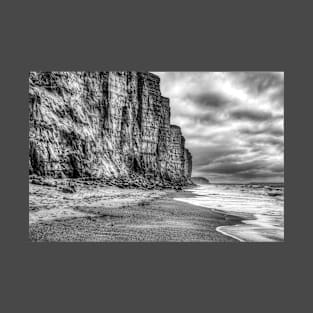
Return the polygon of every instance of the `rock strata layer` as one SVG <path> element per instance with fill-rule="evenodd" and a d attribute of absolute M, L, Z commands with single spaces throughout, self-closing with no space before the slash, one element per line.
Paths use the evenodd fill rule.
<path fill-rule="evenodd" d="M 90 178 L 103 179 L 113 182 L 117 180 L 142 182 L 147 180 L 156 182 L 160 185 L 173 184 L 184 185 L 191 182 L 192 160 L 191 154 L 185 147 L 185 140 L 178 126 L 170 125 L 170 108 L 169 99 L 162 96 L 160 90 L 160 78 L 154 74 L 143 72 L 31 72 L 29 78 L 29 173 L 44 177 L 65 178 Z"/>

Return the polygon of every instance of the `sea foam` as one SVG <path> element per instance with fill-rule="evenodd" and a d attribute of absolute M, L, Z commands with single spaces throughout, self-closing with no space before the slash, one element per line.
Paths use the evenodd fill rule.
<path fill-rule="evenodd" d="M 223 234 L 244 242 L 280 242 L 284 240 L 284 188 L 282 184 L 255 184 L 251 185 L 241 184 L 226 185 L 218 184 L 211 184 L 209 185 L 202 185 L 189 189 L 196 196 L 188 198 L 176 198 L 175 200 L 181 201 L 200 206 L 209 208 L 217 212 L 238 216 L 243 218 L 242 223 L 231 226 L 228 225 L 217 227 L 217 231 Z"/>

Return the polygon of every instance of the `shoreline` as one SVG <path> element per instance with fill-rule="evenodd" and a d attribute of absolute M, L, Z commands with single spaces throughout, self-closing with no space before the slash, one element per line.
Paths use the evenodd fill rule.
<path fill-rule="evenodd" d="M 207 192 L 213 195 L 213 199 L 210 197 L 203 194 L 202 190 L 190 190 L 193 195 L 189 200 L 190 196 L 180 200 L 195 205 L 202 205 L 207 208 L 212 210 L 216 213 L 224 215 L 226 219 L 238 218 L 236 223 L 220 225 L 216 228 L 217 232 L 241 242 L 279 242 L 284 241 L 284 230 L 282 225 L 281 227 L 281 217 L 279 207 L 276 215 L 263 213 L 263 210 L 259 213 L 257 209 L 252 206 L 257 211 L 250 210 L 250 212 L 244 212 L 246 211 L 236 209 L 236 202 L 234 208 L 233 206 L 233 202 L 227 203 L 225 209 L 215 208 L 216 207 L 224 207 L 218 203 L 223 199 L 221 197 L 226 193 L 226 198 L 229 197 L 232 199 L 228 194 L 226 190 L 220 190 L 218 188 Z M 266 206 L 268 200 L 261 194 L 260 199 L 261 203 Z M 270 202 L 269 207 L 275 209 L 278 204 L 271 204 Z M 240 203 L 241 206 L 250 205 L 247 201 Z M 241 200 L 241 195 L 245 195 L 240 191 L 239 203 Z M 210 204 L 214 206 L 214 208 L 210 208 Z M 236 197 L 232 201 L 237 201 Z"/>
<path fill-rule="evenodd" d="M 220 229 L 223 227 L 224 227 L 224 225 L 222 226 L 218 226 L 216 229 L 217 232 L 219 232 L 224 235 L 232 238 L 240 242 L 245 242 L 245 241 L 234 235 L 232 235 Z M 237 225 L 232 225 L 235 226 L 240 224 L 235 224 Z"/>
<path fill-rule="evenodd" d="M 211 214 L 216 214 L 224 217 L 224 224 L 216 227 L 216 231 L 227 237 L 234 239 L 237 241 L 241 242 L 245 242 L 245 241 L 234 235 L 228 233 L 222 230 L 221 229 L 221 228 L 229 226 L 235 226 L 239 225 L 244 224 L 243 221 L 246 220 L 253 220 L 255 219 L 253 214 L 247 214 L 243 215 L 230 214 L 225 211 L 220 210 L 212 208 L 204 207 L 202 207 L 211 212 Z M 184 190 L 184 193 L 179 194 L 178 198 L 182 197 L 183 198 L 192 198 L 196 196 L 196 194 L 194 194 L 190 191 Z M 190 206 L 194 206 L 197 207 L 198 205 L 189 204 Z M 177 195 L 174 196 L 177 197 Z"/>
<path fill-rule="evenodd" d="M 174 200 L 174 198 L 193 196 L 190 191 L 156 190 L 121 189 L 117 187 L 100 187 L 94 186 L 88 189 L 83 187 L 73 194 L 65 194 L 53 187 L 30 184 L 29 211 L 29 237 L 31 241 L 62 242 L 124 242 L 128 241 L 137 242 L 238 242 L 238 240 L 222 233 L 217 230 L 218 226 L 237 225 L 242 219 L 238 217 L 216 212 L 210 209 Z"/>

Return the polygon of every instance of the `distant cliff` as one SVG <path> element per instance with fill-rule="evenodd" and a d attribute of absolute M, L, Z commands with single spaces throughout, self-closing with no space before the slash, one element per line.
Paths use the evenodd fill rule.
<path fill-rule="evenodd" d="M 206 184 L 210 184 L 210 182 L 207 178 L 203 177 L 192 177 L 191 179 L 194 184 L 201 184 L 205 185 Z"/>
<path fill-rule="evenodd" d="M 29 173 L 43 176 L 80 178 L 81 177 L 109 178 L 128 177 L 132 175 L 183 185 L 190 181 L 192 166 L 192 158 L 190 153 L 185 147 L 185 141 L 180 128 L 170 124 L 170 110 L 169 99 L 162 96 L 160 90 L 160 78 L 154 74 L 142 72 L 31 72 L 29 78 Z"/>

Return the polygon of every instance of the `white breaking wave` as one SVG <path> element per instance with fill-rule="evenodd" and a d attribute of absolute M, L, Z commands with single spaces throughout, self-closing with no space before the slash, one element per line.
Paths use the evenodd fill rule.
<path fill-rule="evenodd" d="M 284 186 L 275 184 L 235 185 L 215 185 L 211 184 L 198 186 L 188 190 L 195 194 L 195 197 L 187 198 L 177 198 L 174 200 L 186 202 L 191 204 L 209 208 L 215 211 L 242 217 L 243 220 L 241 224 L 230 226 L 223 226 L 217 227 L 217 231 L 225 235 L 227 235 L 240 241 L 251 242 L 279 242 L 284 240 Z"/>

